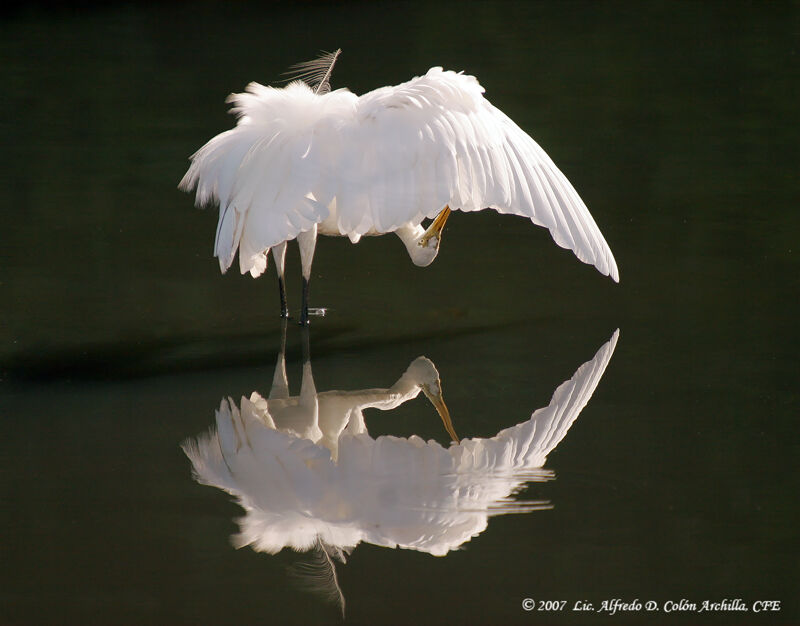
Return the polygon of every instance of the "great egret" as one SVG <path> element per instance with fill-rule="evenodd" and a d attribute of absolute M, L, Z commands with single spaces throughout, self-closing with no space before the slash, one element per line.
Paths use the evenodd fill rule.
<path fill-rule="evenodd" d="M 618 282 L 618 268 L 609 247 L 578 193 L 537 143 L 482 95 L 484 90 L 475 77 L 435 67 L 403 84 L 376 89 L 359 97 L 345 89 L 330 90 L 329 79 L 340 50 L 298 66 L 300 79 L 280 89 L 251 82 L 244 93 L 232 94 L 227 99 L 238 119 L 236 126 L 212 138 L 191 157 L 191 165 L 178 186 L 186 192 L 196 188 L 196 204 L 219 203 L 219 218 L 214 249 L 223 273 L 228 270 L 238 249 L 240 271 L 257 277 L 266 269 L 268 252 L 272 251 L 278 276 L 282 316 L 288 316 L 284 278 L 286 243 L 296 238 L 300 248 L 303 282 L 301 324 L 308 323 L 308 287 L 317 235 L 348 236 L 354 244 L 363 236 L 394 233 L 402 240 L 414 265 L 428 266 L 438 253 L 444 226 L 451 210 L 476 211 L 486 208 L 530 218 L 534 223 L 548 228 L 556 243 Z M 427 218 L 435 218 L 427 229 L 420 224 Z"/>
<path fill-rule="evenodd" d="M 500 431 L 494 437 L 464 439 L 445 448 L 434 441 L 423 441 L 420 437 L 370 436 L 360 411 L 366 406 L 391 409 L 419 393 L 422 381 L 413 382 L 418 372 L 436 372 L 431 361 L 417 358 L 393 388 L 315 393 L 309 363 L 304 371 L 305 402 L 297 400 L 295 414 L 286 413 L 286 404 L 254 394 L 241 398 L 240 409 L 231 398 L 223 400 L 216 414 L 216 429 L 182 443 L 198 482 L 222 489 L 235 496 L 246 513 L 239 521 L 240 533 L 232 539 L 237 547 L 250 545 L 256 550 L 274 554 L 287 546 L 302 552 L 320 545 L 348 551 L 362 541 L 385 547 L 401 547 L 443 556 L 486 529 L 490 515 L 527 512 L 548 507 L 547 502 L 520 502 L 512 496 L 528 481 L 552 479 L 552 472 L 542 469 L 548 455 L 559 444 L 591 397 L 613 355 L 619 331 L 557 389 L 547 407 L 535 411 L 528 420 Z M 285 374 L 279 358 L 273 390 L 283 399 Z"/>

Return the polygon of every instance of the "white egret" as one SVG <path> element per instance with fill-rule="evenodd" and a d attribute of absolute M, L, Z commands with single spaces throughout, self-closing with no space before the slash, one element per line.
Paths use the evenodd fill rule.
<path fill-rule="evenodd" d="M 196 188 L 197 205 L 219 203 L 219 217 L 214 250 L 224 273 L 231 265 L 238 249 L 240 271 L 257 277 L 266 269 L 268 252 L 272 251 L 278 274 L 282 316 L 288 316 L 284 280 L 284 265 L 287 242 L 297 238 L 300 250 L 303 281 L 301 324 L 308 322 L 308 287 L 317 235 L 348 236 L 354 244 L 363 236 L 394 233 L 402 240 L 414 265 L 427 266 L 437 257 L 444 226 L 451 210 L 476 211 L 487 208 L 530 218 L 535 224 L 547 227 L 558 245 L 572 250 L 578 258 L 618 282 L 618 269 L 610 249 L 579 194 L 537 143 L 483 96 L 484 90 L 475 77 L 435 67 L 403 84 L 376 89 L 359 97 L 345 89 L 330 90 L 329 79 L 340 50 L 299 66 L 302 78 L 280 89 L 250 82 L 244 93 L 232 94 L 227 98 L 238 121 L 235 127 L 212 138 L 191 157 L 191 165 L 178 186 L 186 192 Z M 420 224 L 427 218 L 435 218 L 427 229 Z"/>

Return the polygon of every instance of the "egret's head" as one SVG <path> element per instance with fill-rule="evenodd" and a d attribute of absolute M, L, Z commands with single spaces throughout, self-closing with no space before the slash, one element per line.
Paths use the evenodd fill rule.
<path fill-rule="evenodd" d="M 440 237 L 433 236 L 427 239 L 420 239 L 412 253 L 412 260 L 416 266 L 425 267 L 432 263 L 438 254 L 440 241 Z"/>
<path fill-rule="evenodd" d="M 449 207 L 445 206 L 423 234 L 418 239 L 414 250 L 409 250 L 413 261 L 417 265 L 423 267 L 430 265 L 437 256 L 444 226 L 451 211 Z"/>
<path fill-rule="evenodd" d="M 439 386 L 440 382 L 439 374 L 433 362 L 424 356 L 420 356 L 411 363 L 407 369 L 404 375 L 409 377 L 413 380 L 414 384 L 422 388 L 435 388 Z"/>
<path fill-rule="evenodd" d="M 439 415 L 446 430 L 450 436 L 452 441 L 459 442 L 459 439 L 456 433 L 447 407 L 443 399 L 442 389 L 439 374 L 434 365 L 430 360 L 425 357 L 418 357 L 409 367 L 405 375 L 410 376 L 420 388 L 426 397 L 434 407 Z"/>

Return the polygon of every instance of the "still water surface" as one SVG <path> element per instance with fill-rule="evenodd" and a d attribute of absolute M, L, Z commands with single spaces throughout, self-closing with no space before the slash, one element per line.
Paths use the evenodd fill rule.
<path fill-rule="evenodd" d="M 2 177 L 6 198 L 0 217 L 0 339 L 0 478 L 3 575 L 0 587 L 0 624 L 327 623 L 352 623 L 767 623 L 800 621 L 797 599 L 797 274 L 797 5 L 713 5 L 479 4 L 465 8 L 435 4 L 303 5 L 298 9 L 130 6 L 56 13 L 30 8 L 0 22 Z M 453 214 L 434 265 L 416 269 L 398 241 L 322 239 L 317 247 L 311 305 L 328 307 L 329 316 L 314 319 L 308 337 L 291 324 L 283 339 L 274 279 L 220 275 L 211 252 L 216 215 L 196 210 L 176 187 L 195 148 L 231 124 L 223 98 L 252 80 L 272 83 L 291 64 L 337 46 L 344 50 L 332 84 L 360 92 L 415 76 L 438 64 L 478 75 L 488 98 L 540 142 L 584 197 L 621 267 L 619 286 L 578 261 L 527 220 L 490 214 Z M 223 491 L 198 484 L 181 445 L 214 440 L 221 402 L 232 417 L 254 391 L 268 399 L 283 343 L 289 397 L 313 380 L 318 407 L 341 391 L 404 389 L 381 407 L 363 408 L 364 428 L 334 452 L 317 433 L 297 450 L 307 414 L 292 426 L 251 415 L 256 433 L 250 467 Z M 778 613 L 630 613 L 621 617 L 569 610 L 578 602 L 613 600 L 781 600 Z M 267 511 L 284 522 L 302 516 L 326 541 L 305 554 L 231 547 L 241 521 Z M 433 365 L 460 444 L 456 447 L 421 386 L 404 374 L 423 355 Z M 299 464 L 270 492 L 284 494 L 277 505 L 261 497 L 276 473 L 260 476 L 259 443 Z M 598 375 L 583 411 L 553 393 L 567 381 L 585 392 L 587 370 Z M 521 610 L 525 599 L 567 601 L 567 610 L 546 616 Z M 291 307 L 299 306 L 299 259 L 290 248 L 288 287 Z M 309 592 L 309 568 L 316 564 L 329 594 Z M 244 448 L 234 445 L 225 461 L 234 464 Z M 502 444 L 531 454 L 500 454 Z"/>

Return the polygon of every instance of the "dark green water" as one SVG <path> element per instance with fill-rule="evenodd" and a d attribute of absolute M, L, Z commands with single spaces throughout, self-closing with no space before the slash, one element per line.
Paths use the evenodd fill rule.
<path fill-rule="evenodd" d="M 667 624 L 798 623 L 798 234 L 798 4 L 748 4 L 302 4 L 294 9 L 210 4 L 51 11 L 29 7 L 0 21 L 0 181 L 4 189 L 0 225 L 0 495 L 0 624 L 311 624 L 340 622 L 337 607 L 295 585 L 286 569 L 303 557 L 286 549 L 274 556 L 229 546 L 242 510 L 223 492 L 196 484 L 180 443 L 211 428 L 221 398 L 269 392 L 281 336 L 275 279 L 220 275 L 211 251 L 217 215 L 197 210 L 176 187 L 195 148 L 232 124 L 223 99 L 252 80 L 274 82 L 289 65 L 340 46 L 344 50 L 332 83 L 359 92 L 405 80 L 437 64 L 477 75 L 487 97 L 539 141 L 581 193 L 614 252 L 622 275 L 619 286 L 581 263 L 526 220 L 492 214 L 453 214 L 435 264 L 416 269 L 397 240 L 320 240 L 315 260 L 311 304 L 330 308 L 309 331 L 316 390 L 388 388 L 420 354 L 434 361 L 459 436 L 486 437 L 526 420 L 619 328 L 620 341 L 594 396 L 545 465 L 556 479 L 523 488 L 520 498 L 550 501 L 553 509 L 491 518 L 485 531 L 445 557 L 360 543 L 337 572 L 347 604 L 346 621 L 353 624 L 646 623 Z M 572 612 L 575 602 L 664 601 L 779 600 L 779 613 Z M 421 396 L 391 413 L 365 412 L 369 433 L 448 440 L 434 412 Z M 302 333 L 292 326 L 287 335 L 287 365 L 292 394 L 300 389 Z M 568 601 L 561 613 L 524 612 L 525 598 Z M 299 292 L 298 253 L 290 248 L 289 298 L 296 310 Z"/>

